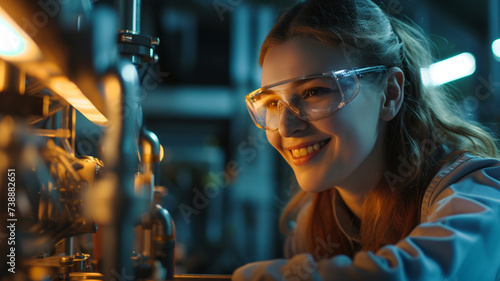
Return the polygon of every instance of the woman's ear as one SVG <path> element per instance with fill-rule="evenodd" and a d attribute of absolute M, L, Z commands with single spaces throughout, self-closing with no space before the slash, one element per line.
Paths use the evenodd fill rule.
<path fill-rule="evenodd" d="M 392 67 L 388 72 L 384 93 L 383 103 L 382 104 L 380 114 L 380 118 L 385 121 L 390 121 L 396 116 L 400 109 L 404 98 L 404 85 L 405 79 L 403 71 L 397 67 Z"/>

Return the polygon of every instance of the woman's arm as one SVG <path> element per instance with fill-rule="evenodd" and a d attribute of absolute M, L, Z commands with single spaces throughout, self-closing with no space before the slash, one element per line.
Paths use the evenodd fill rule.
<path fill-rule="evenodd" d="M 396 244 L 385 246 L 375 253 L 369 252 L 359 252 L 352 260 L 344 255 L 315 263 L 310 254 L 299 254 L 288 260 L 276 260 L 249 264 L 236 270 L 232 280 L 385 280 L 500 280 L 500 166 L 478 169 L 465 175 L 442 191 L 432 203 L 427 221 L 417 226 L 407 237 Z"/>

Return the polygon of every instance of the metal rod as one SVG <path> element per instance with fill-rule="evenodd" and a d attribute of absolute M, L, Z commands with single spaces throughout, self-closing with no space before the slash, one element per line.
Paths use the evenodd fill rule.
<path fill-rule="evenodd" d="M 70 138 L 71 142 L 71 147 L 72 155 L 75 156 L 75 143 L 76 125 L 76 109 L 73 107 L 71 107 L 71 134 Z"/>
<path fill-rule="evenodd" d="M 71 146 L 68 141 L 68 138 L 70 138 L 72 134 L 70 127 L 70 122 L 69 118 L 71 109 L 71 105 L 67 104 L 62 110 L 61 122 L 61 126 L 63 130 L 65 130 L 69 132 L 68 136 L 60 138 L 60 141 L 66 151 L 72 155 L 74 155 L 74 151 L 73 151 Z"/>
<path fill-rule="evenodd" d="M 55 130 L 47 129 L 31 129 L 30 128 L 29 133 L 40 136 L 55 138 L 69 138 L 71 134 L 71 132 L 67 129 L 53 129 Z"/>
<path fill-rule="evenodd" d="M 127 31 L 137 34 L 141 31 L 141 0 L 119 0 L 119 8 L 118 6 L 119 16 L 120 30 Z"/>

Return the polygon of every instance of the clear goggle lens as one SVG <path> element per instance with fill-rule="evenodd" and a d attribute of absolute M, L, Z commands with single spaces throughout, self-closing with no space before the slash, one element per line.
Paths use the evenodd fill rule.
<path fill-rule="evenodd" d="M 359 82 L 358 78 L 362 78 L 366 73 L 375 72 L 380 73 L 388 69 L 384 66 L 375 66 L 360 69 L 333 71 L 315 75 L 304 76 L 283 81 L 260 88 L 247 95 L 246 102 L 249 112 L 255 123 L 259 128 L 267 130 L 275 130 L 279 127 L 281 111 L 285 107 L 300 119 L 308 121 L 318 120 L 326 117 L 343 107 L 355 98 L 359 92 Z"/>

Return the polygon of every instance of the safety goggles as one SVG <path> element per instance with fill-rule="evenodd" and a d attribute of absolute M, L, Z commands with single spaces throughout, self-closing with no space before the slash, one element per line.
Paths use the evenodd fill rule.
<path fill-rule="evenodd" d="M 252 92 L 244 98 L 250 114 L 257 127 L 267 130 L 274 130 L 278 129 L 280 122 L 280 113 L 284 106 L 297 117 L 306 121 L 312 121 L 321 119 L 326 117 L 343 107 L 355 98 L 359 92 L 360 87 L 359 80 L 369 74 L 380 74 L 388 71 L 386 66 L 382 65 L 348 70 L 331 71 L 319 74 L 308 75 L 285 80 L 262 87 Z"/>

